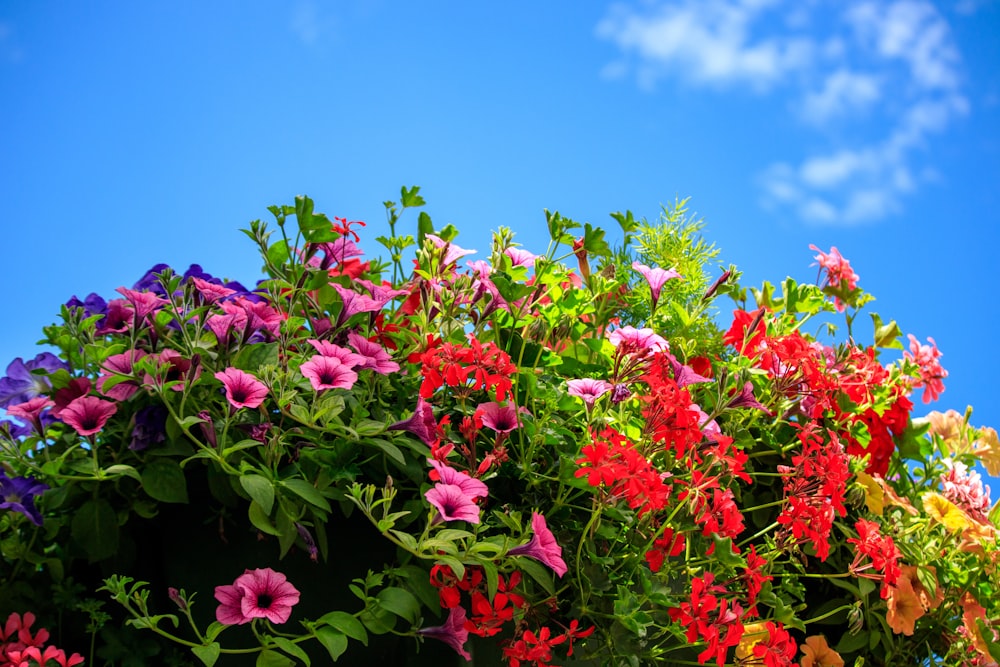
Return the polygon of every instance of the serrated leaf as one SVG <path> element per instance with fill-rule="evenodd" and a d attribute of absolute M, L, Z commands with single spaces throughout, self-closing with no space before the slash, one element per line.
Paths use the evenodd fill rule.
<path fill-rule="evenodd" d="M 420 186 L 414 186 L 408 190 L 404 185 L 401 189 L 401 203 L 403 207 L 417 207 L 424 206 L 426 202 L 423 197 L 418 194 L 420 190 Z"/>
<path fill-rule="evenodd" d="M 213 667 L 219 656 L 222 648 L 218 642 L 214 642 L 208 645 L 191 647 L 192 652 L 199 658 L 206 667 Z"/>

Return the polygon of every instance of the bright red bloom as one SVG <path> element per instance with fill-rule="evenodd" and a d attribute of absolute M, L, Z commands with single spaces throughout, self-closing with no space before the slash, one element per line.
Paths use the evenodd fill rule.
<path fill-rule="evenodd" d="M 575 473 L 576 478 L 586 476 L 591 486 L 609 486 L 611 495 L 624 497 L 630 508 L 637 509 L 640 515 L 665 507 L 672 487 L 665 483 L 663 477 L 629 440 L 609 426 L 599 435 L 593 434 L 593 444 L 581 448 L 583 456 L 576 461 L 581 467 Z"/>
<path fill-rule="evenodd" d="M 750 312 L 735 309 L 733 323 L 723 338 L 724 343 L 733 346 L 739 352 L 745 356 L 752 357 L 758 352 L 766 334 L 766 324 L 764 320 L 765 311 L 762 307 Z"/>
<path fill-rule="evenodd" d="M 685 543 L 685 538 L 684 533 L 675 533 L 671 528 L 667 527 L 663 531 L 662 535 L 653 542 L 653 549 L 646 552 L 645 558 L 650 568 L 653 572 L 658 572 L 662 567 L 664 561 L 667 556 L 675 557 L 679 555 L 684 551 Z"/>
<path fill-rule="evenodd" d="M 774 579 L 769 575 L 764 575 L 762 571 L 768 563 L 768 560 L 758 555 L 754 545 L 750 545 L 746 556 L 747 564 L 742 577 L 745 583 L 747 594 L 747 617 L 757 616 L 756 601 L 758 596 L 762 589 L 763 584 Z"/>
<path fill-rule="evenodd" d="M 564 634 L 552 636 L 549 627 L 544 627 L 537 633 L 530 630 L 525 630 L 520 637 L 506 644 L 503 648 L 503 654 L 511 667 L 520 667 L 522 661 L 535 663 L 536 667 L 548 667 L 548 663 L 553 659 L 552 648 L 566 641 L 568 635 Z"/>
<path fill-rule="evenodd" d="M 476 591 L 472 593 L 472 617 L 466 621 L 466 629 L 474 634 L 484 637 L 492 636 L 500 632 L 504 623 L 513 620 L 514 606 L 509 606 L 510 598 L 506 593 L 496 592 L 492 604 L 483 592 Z"/>
<path fill-rule="evenodd" d="M 753 649 L 754 656 L 760 660 L 765 667 L 793 667 L 797 649 L 797 645 L 795 641 L 784 628 L 782 623 L 768 621 L 765 625 L 768 632 L 767 639 L 755 645 Z"/>
<path fill-rule="evenodd" d="M 855 525 L 859 538 L 849 538 L 847 542 L 855 545 L 855 556 L 849 568 L 850 572 L 856 576 L 878 580 L 882 582 L 880 593 L 881 598 L 887 598 L 891 587 L 896 584 L 901 572 L 898 562 L 902 555 L 890 536 L 881 534 L 877 523 L 860 518 Z M 870 568 L 880 572 L 881 575 L 869 573 Z M 865 559 L 870 559 L 870 563 L 863 563 Z"/>

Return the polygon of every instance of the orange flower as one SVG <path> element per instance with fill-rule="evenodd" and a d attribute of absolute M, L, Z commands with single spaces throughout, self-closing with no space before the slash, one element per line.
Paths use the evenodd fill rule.
<path fill-rule="evenodd" d="M 931 610 L 935 609 L 940 605 L 944 598 L 943 592 L 937 581 L 936 574 L 936 569 L 932 566 L 926 566 L 925 568 L 935 580 L 935 588 L 933 596 L 923 585 L 919 580 L 916 567 L 908 565 L 901 565 L 901 578 L 907 578 L 915 594 L 917 595 L 924 610 Z"/>
<path fill-rule="evenodd" d="M 840 655 L 834 650 L 828 646 L 827 641 L 823 635 L 815 635 L 807 638 L 801 648 L 804 656 L 800 662 L 800 667 L 844 667 L 844 661 Z"/>
<path fill-rule="evenodd" d="M 914 634 L 916 621 L 926 613 L 920 598 L 911 585 L 909 577 L 900 576 L 897 580 L 896 585 L 890 587 L 887 599 L 888 610 L 887 615 L 887 622 L 895 633 L 910 636 Z"/>
<path fill-rule="evenodd" d="M 1000 438 L 994 428 L 986 427 L 979 430 L 979 437 L 973 442 L 973 454 L 979 458 L 990 475 L 994 477 L 1000 476 Z"/>
<path fill-rule="evenodd" d="M 944 413 L 932 411 L 925 418 L 930 424 L 929 433 L 941 437 L 947 453 L 954 451 L 964 451 L 967 441 L 964 436 L 965 426 L 965 420 L 963 415 L 952 409 Z"/>

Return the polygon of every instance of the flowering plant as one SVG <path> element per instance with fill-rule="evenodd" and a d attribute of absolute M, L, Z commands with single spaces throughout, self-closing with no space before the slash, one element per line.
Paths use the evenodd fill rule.
<path fill-rule="evenodd" d="M 615 213 L 622 241 L 613 248 L 602 229 L 545 212 L 550 244 L 538 255 L 516 244 L 510 230 L 497 230 L 487 259 L 468 259 L 451 225 L 437 230 L 422 211 L 415 237 L 396 231 L 403 212 L 425 205 L 417 188 L 402 188 L 400 203 L 386 202 L 388 262 L 370 257 L 360 248 L 362 223 L 316 213 L 309 198 L 270 208 L 276 227 L 255 220 L 244 233 L 259 247 L 266 277 L 252 289 L 216 278 L 194 265 L 182 275 L 161 264 L 109 302 L 97 294 L 69 300 L 45 338 L 56 351 L 13 361 L 0 381 L 2 472 L 0 613 L 31 612 L 60 627 L 61 642 L 112 664 L 227 664 L 288 665 L 350 656 L 416 665 L 413 642 L 435 663 L 500 659 L 512 667 L 566 664 L 860 665 L 997 664 L 997 515 L 974 465 L 1000 472 L 997 432 L 970 425 L 971 410 L 912 418 L 914 391 L 935 400 L 946 376 L 932 338 L 884 364 L 879 354 L 903 347 L 898 327 L 874 314 L 871 345 L 856 342 L 857 315 L 870 300 L 846 258 L 818 250 L 820 284 L 784 283 L 752 290 L 753 308 L 733 266 L 713 278 L 715 251 L 679 202 L 654 223 Z M 81 658 L 22 639 L 13 615 L 0 650 L 1 665 L 78 664 Z M 730 319 L 714 305 L 728 295 L 738 306 Z M 847 337 L 838 341 L 831 317 L 846 318 Z"/>

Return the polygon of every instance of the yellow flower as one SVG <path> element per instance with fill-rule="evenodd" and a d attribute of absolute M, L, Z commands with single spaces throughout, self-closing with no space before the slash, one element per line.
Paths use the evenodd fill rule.
<path fill-rule="evenodd" d="M 945 526 L 949 532 L 963 531 L 972 527 L 974 523 L 961 509 L 939 493 L 933 492 L 927 492 L 922 497 L 924 511 L 935 521 Z"/>
<path fill-rule="evenodd" d="M 874 514 L 881 516 L 884 508 L 884 500 L 885 494 L 881 486 L 875 478 L 867 473 L 862 471 L 857 473 L 856 477 L 858 482 L 865 488 L 865 500 L 868 510 Z"/>
<path fill-rule="evenodd" d="M 768 638 L 769 633 L 764 622 L 756 622 L 744 625 L 744 632 L 741 638 L 740 642 L 736 648 L 735 655 L 736 659 L 744 659 L 753 657 L 753 650 L 756 645 Z"/>
<path fill-rule="evenodd" d="M 827 641 L 823 635 L 815 635 L 807 638 L 801 648 L 804 656 L 800 662 L 800 667 L 844 667 L 844 661 L 838 653 L 827 645 Z"/>
<path fill-rule="evenodd" d="M 973 442 L 973 453 L 981 460 L 989 475 L 995 477 L 1000 476 L 1000 439 L 995 429 L 990 427 L 985 427 L 979 430 L 979 437 Z"/>

